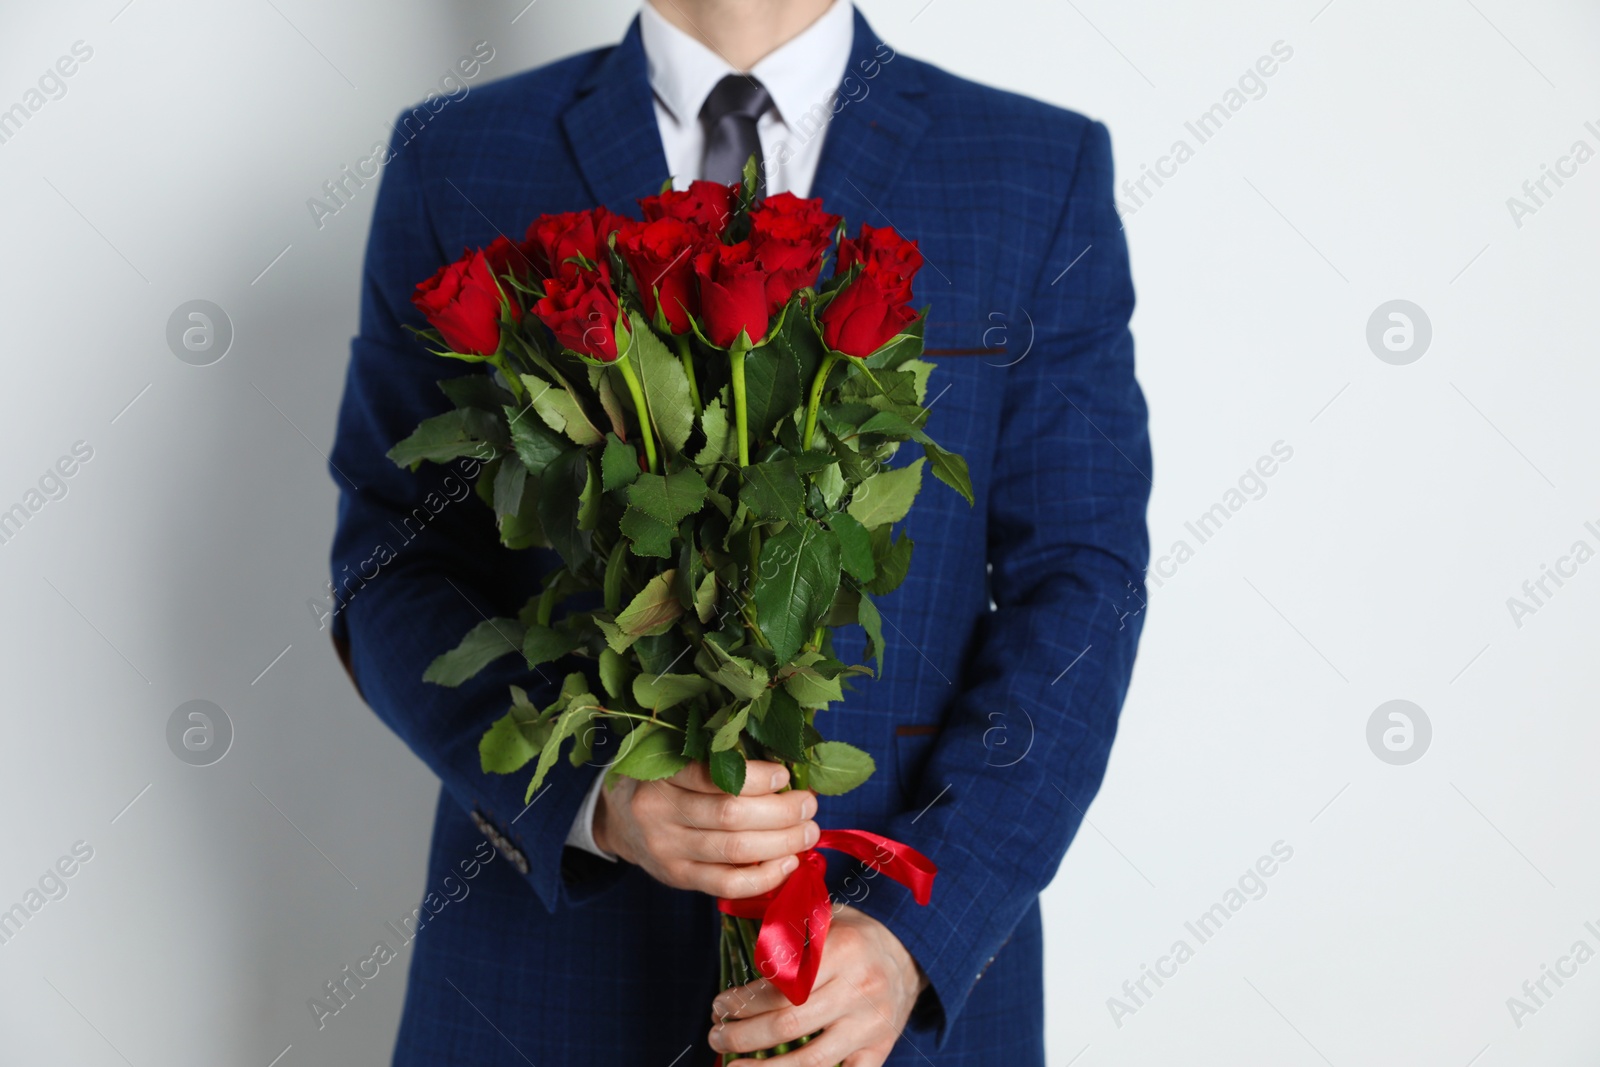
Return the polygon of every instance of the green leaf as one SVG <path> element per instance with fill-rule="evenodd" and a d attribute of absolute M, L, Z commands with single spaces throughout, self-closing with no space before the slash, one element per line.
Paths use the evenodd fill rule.
<path fill-rule="evenodd" d="M 612 428 L 612 433 L 619 438 L 626 436 L 626 423 L 621 401 L 617 394 L 614 382 L 614 376 L 604 367 L 588 364 L 586 368 L 590 385 L 597 396 Z"/>
<path fill-rule="evenodd" d="M 890 545 L 888 536 L 889 527 L 885 526 L 874 532 L 874 545 L 875 563 L 878 573 L 874 579 L 866 583 L 865 588 L 872 593 L 880 595 L 891 593 L 902 583 L 908 572 L 914 545 L 909 536 L 903 533 Z"/>
<path fill-rule="evenodd" d="M 857 519 L 847 513 L 837 513 L 827 517 L 827 524 L 839 542 L 841 551 L 841 564 L 846 573 L 860 582 L 870 581 L 875 577 L 876 571 L 873 558 L 871 538 L 868 532 Z"/>
<path fill-rule="evenodd" d="M 714 755 L 732 748 L 738 742 L 740 734 L 749 718 L 751 705 L 745 704 L 738 708 L 716 732 L 712 740 L 710 748 Z"/>
<path fill-rule="evenodd" d="M 757 698 L 768 688 L 769 676 L 767 670 L 753 661 L 724 653 L 714 642 L 707 642 L 706 647 L 713 650 L 719 664 L 710 673 L 711 677 L 737 698 L 749 701 Z"/>
<path fill-rule="evenodd" d="M 869 528 L 900 521 L 905 517 L 921 487 L 922 468 L 926 459 L 918 459 L 906 467 L 882 471 L 870 476 L 857 487 L 846 511 L 865 527 Z"/>
<path fill-rule="evenodd" d="M 633 679 L 632 690 L 634 698 L 641 707 L 658 712 L 665 710 L 709 691 L 714 683 L 700 674 L 664 674 L 652 676 L 641 674 Z"/>
<path fill-rule="evenodd" d="M 929 441 L 924 443 L 924 451 L 934 475 L 962 495 L 970 506 L 974 504 L 974 497 L 966 460 L 958 454 L 948 451 Z"/>
<path fill-rule="evenodd" d="M 653 781 L 670 777 L 688 765 L 690 760 L 679 751 L 680 742 L 675 732 L 659 724 L 641 722 L 621 740 L 618 756 L 607 775 L 608 780 L 615 776 L 624 776 L 643 781 Z"/>
<path fill-rule="evenodd" d="M 807 767 L 807 781 L 810 788 L 820 795 L 838 795 L 848 792 L 865 782 L 875 770 L 875 763 L 869 754 L 847 743 L 835 741 L 825 741 L 812 747 Z"/>
<path fill-rule="evenodd" d="M 602 492 L 601 487 L 601 476 L 598 459 L 591 454 L 586 456 L 584 485 L 579 497 L 579 505 L 577 523 L 579 529 L 583 531 L 592 531 L 596 528 L 599 518 Z"/>
<path fill-rule="evenodd" d="M 538 504 L 538 515 L 545 535 L 569 568 L 578 568 L 588 559 L 588 540 L 579 526 L 579 516 L 582 486 L 578 479 L 587 477 L 588 467 L 584 449 L 573 448 L 563 454 L 545 471 L 541 483 Z"/>
<path fill-rule="evenodd" d="M 603 489 L 607 492 L 626 487 L 634 482 L 641 474 L 636 449 L 613 434 L 608 434 L 602 459 Z"/>
<path fill-rule="evenodd" d="M 508 444 L 509 439 L 505 428 L 495 414 L 474 408 L 453 410 L 424 420 L 413 433 L 388 450 L 387 457 L 398 466 L 415 470 L 425 461 L 441 463 L 463 456 L 472 456 L 481 460 L 491 459 L 496 450 Z"/>
<path fill-rule="evenodd" d="M 775 426 L 784 418 L 792 418 L 804 399 L 796 356 L 786 347 L 771 343 L 751 352 L 746 361 L 746 410 L 749 429 L 755 439 L 770 437 Z"/>
<path fill-rule="evenodd" d="M 625 656 L 608 646 L 601 650 L 598 660 L 598 668 L 603 687 L 609 696 L 619 700 L 629 688 L 629 682 L 632 675 L 632 669 Z"/>
<path fill-rule="evenodd" d="M 793 458 L 796 471 L 803 475 L 811 475 L 837 464 L 838 457 L 830 453 L 818 450 L 798 452 Z"/>
<path fill-rule="evenodd" d="M 813 479 L 813 483 L 820 493 L 826 506 L 831 509 L 836 507 L 844 492 L 846 484 L 841 466 L 837 463 L 820 471 Z"/>
<path fill-rule="evenodd" d="M 602 583 L 603 604 L 606 611 L 614 614 L 622 609 L 621 599 L 624 581 L 627 576 L 627 565 L 628 553 L 621 550 L 619 544 L 608 557 Z"/>
<path fill-rule="evenodd" d="M 558 433 L 563 433 L 575 443 L 582 446 L 599 444 L 603 439 L 601 432 L 593 425 L 576 396 L 570 389 L 558 388 L 536 375 L 524 373 L 520 377 L 529 390 L 530 402 L 537 413 L 550 428 Z"/>
<path fill-rule="evenodd" d="M 822 615 L 828 610 L 840 580 L 840 546 L 836 538 L 809 521 L 790 525 L 766 541 L 761 550 L 759 569 L 752 595 L 757 609 L 757 620 L 779 663 L 787 662 L 811 636 Z"/>
<path fill-rule="evenodd" d="M 708 571 L 702 580 L 699 587 L 696 591 L 694 600 L 696 617 L 703 624 L 709 622 L 715 609 L 716 589 L 716 580 L 714 572 Z"/>
<path fill-rule="evenodd" d="M 745 758 L 736 748 L 722 751 L 713 751 L 709 758 L 710 775 L 714 783 L 724 792 L 730 795 L 738 795 L 742 790 L 745 778 L 746 768 Z"/>
<path fill-rule="evenodd" d="M 481 770 L 485 773 L 509 774 L 519 770 L 537 755 L 539 750 L 526 735 L 513 710 L 494 722 L 480 740 L 479 746 Z"/>
<path fill-rule="evenodd" d="M 860 426 L 858 433 L 863 434 L 875 433 L 895 438 L 915 438 L 926 439 L 926 435 L 915 425 L 904 416 L 892 410 L 881 410 Z"/>
<path fill-rule="evenodd" d="M 596 614 L 592 619 L 596 627 L 600 630 L 610 649 L 619 654 L 627 651 L 637 639 L 631 635 L 626 634 L 616 625 L 615 621 Z"/>
<path fill-rule="evenodd" d="M 520 409 L 507 405 L 504 409 L 510 428 L 511 442 L 523 464 L 532 475 L 539 476 L 571 446 L 565 439 L 552 431 L 526 407 Z"/>
<path fill-rule="evenodd" d="M 709 754 L 709 736 L 702 722 L 702 713 L 698 707 L 690 706 L 682 750 L 684 756 L 692 760 L 706 761 Z"/>
<path fill-rule="evenodd" d="M 635 507 L 629 507 L 622 515 L 622 533 L 627 534 L 627 539 L 634 555 L 652 555 L 660 560 L 670 560 L 672 556 L 672 538 L 677 532 L 677 526 L 671 526 Z"/>
<path fill-rule="evenodd" d="M 667 475 L 642 474 L 627 490 L 629 505 L 621 521 L 621 531 L 632 541 L 636 555 L 664 558 L 671 557 L 671 541 L 681 520 L 701 509 L 709 490 L 699 473 L 691 468 Z"/>
<path fill-rule="evenodd" d="M 736 454 L 736 445 L 729 416 L 720 398 L 714 398 L 706 405 L 702 414 L 701 425 L 706 437 L 706 444 L 693 458 L 695 465 L 702 467 L 708 467 L 725 460 L 731 460 Z"/>
<path fill-rule="evenodd" d="M 761 744 L 783 760 L 794 762 L 805 762 L 803 739 L 804 712 L 794 698 L 783 689 L 773 689 L 764 715 L 751 717 L 746 725 L 748 732 Z"/>
<path fill-rule="evenodd" d="M 898 365 L 899 370 L 910 373 L 913 377 L 915 396 L 915 403 L 920 406 L 925 405 L 928 379 L 935 365 L 927 360 L 918 358 L 906 360 Z"/>
<path fill-rule="evenodd" d="M 829 431 L 842 438 L 849 437 L 855 434 L 860 426 L 874 415 L 878 410 L 871 405 L 861 401 L 849 401 L 822 407 L 819 412 L 820 420 Z"/>
<path fill-rule="evenodd" d="M 915 418 L 921 414 L 920 407 L 916 403 L 916 376 L 908 372 L 896 370 L 869 370 L 861 367 L 861 373 L 853 376 L 840 388 L 842 398 L 866 400 L 873 408 L 884 409 L 898 407 L 904 409 L 907 418 Z"/>
<path fill-rule="evenodd" d="M 881 614 L 864 591 L 860 596 L 858 607 L 858 621 L 866 633 L 868 640 L 867 653 L 876 660 L 879 675 L 882 675 L 884 646 Z"/>
<path fill-rule="evenodd" d="M 566 699 L 566 708 L 554 719 L 554 728 L 544 744 L 532 779 L 525 795 L 525 801 L 529 801 L 538 790 L 548 772 L 558 757 L 561 743 L 589 725 L 596 715 L 598 700 L 589 692 L 580 692 L 567 695 L 574 676 L 582 683 L 583 676 L 579 674 L 568 678 L 568 683 L 563 685 L 563 695 Z"/>
<path fill-rule="evenodd" d="M 831 702 L 840 701 L 844 698 L 839 678 L 828 679 L 809 667 L 802 667 L 782 679 L 783 688 L 804 708 L 823 709 Z"/>
<path fill-rule="evenodd" d="M 539 485 L 525 483 L 516 514 L 499 515 L 497 523 L 501 542 L 508 548 L 519 549 L 548 545 L 538 514 Z M 522 466 L 515 456 L 505 456 L 500 463 L 502 467 L 509 465 Z"/>
<path fill-rule="evenodd" d="M 677 570 L 671 568 L 649 580 L 642 589 L 616 619 L 617 626 L 624 634 L 637 638 L 666 632 L 684 613 L 683 606 L 673 591 L 672 582 Z"/>
<path fill-rule="evenodd" d="M 578 638 L 566 632 L 536 623 L 528 628 L 522 644 L 523 654 L 530 668 L 554 661 L 568 654 L 580 643 Z"/>
<path fill-rule="evenodd" d="M 490 412 L 499 411 L 506 404 L 512 402 L 512 395 L 495 381 L 492 375 L 487 373 L 473 373 L 439 381 L 435 383 L 457 408 L 477 408 Z"/>
<path fill-rule="evenodd" d="M 497 470 L 493 485 L 494 509 L 498 518 L 515 515 L 520 511 L 523 494 L 526 483 L 527 469 L 519 460 L 502 460 Z"/>
<path fill-rule="evenodd" d="M 433 660 L 422 677 L 424 681 L 448 687 L 457 687 L 495 660 L 509 653 L 519 651 L 524 634 L 524 627 L 518 620 L 509 618 L 487 619 L 474 627 L 456 647 Z"/>
<path fill-rule="evenodd" d="M 794 459 L 787 457 L 751 465 L 744 470 L 744 480 L 738 498 L 758 517 L 769 522 L 794 521 L 799 517 L 804 498 L 804 487 L 796 468 Z"/>
<path fill-rule="evenodd" d="M 652 420 L 660 437 L 674 453 L 681 451 L 693 428 L 694 414 L 687 380 L 680 362 L 667 348 L 638 313 L 634 312 L 630 316 L 632 327 L 632 345 L 628 356 L 642 385 Z"/>

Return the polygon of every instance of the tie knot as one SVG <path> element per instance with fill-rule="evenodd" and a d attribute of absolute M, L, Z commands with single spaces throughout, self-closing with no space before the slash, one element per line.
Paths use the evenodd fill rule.
<path fill-rule="evenodd" d="M 713 127 L 725 118 L 734 117 L 754 121 L 773 104 L 772 98 L 764 86 L 756 79 L 748 75 L 728 74 L 715 86 L 702 107 L 700 119 Z"/>

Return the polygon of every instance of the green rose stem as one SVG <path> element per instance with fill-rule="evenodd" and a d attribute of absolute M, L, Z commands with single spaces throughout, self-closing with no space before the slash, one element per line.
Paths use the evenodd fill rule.
<path fill-rule="evenodd" d="M 743 468 L 749 466 L 747 404 L 746 400 L 745 359 L 750 349 L 747 333 L 742 332 L 729 349 L 732 387 L 735 411 L 739 466 Z"/>
<path fill-rule="evenodd" d="M 688 384 L 691 401 L 697 418 L 704 414 L 695 372 L 689 335 L 684 333 L 672 335 Z"/>
<path fill-rule="evenodd" d="M 811 385 L 808 399 L 802 444 L 803 448 L 809 450 L 814 436 L 821 397 L 828 376 L 832 368 L 841 358 L 837 353 L 826 354 Z"/>
<path fill-rule="evenodd" d="M 507 355 L 507 349 L 502 342 L 502 347 L 495 355 L 486 357 L 487 361 L 502 374 L 515 400 L 520 404 L 527 401 L 527 391 L 520 379 L 520 375 L 512 370 Z"/>
<path fill-rule="evenodd" d="M 640 424 L 641 435 L 645 446 L 648 469 L 653 474 L 657 469 L 657 453 L 645 397 L 641 385 L 626 353 L 621 353 L 613 364 L 618 370 L 626 384 L 633 401 Z"/>

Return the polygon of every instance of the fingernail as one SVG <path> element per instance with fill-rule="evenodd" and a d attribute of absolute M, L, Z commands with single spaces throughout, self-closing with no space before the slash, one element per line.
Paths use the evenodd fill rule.
<path fill-rule="evenodd" d="M 798 867 L 799 863 L 798 857 L 791 856 L 784 859 L 780 865 L 780 870 L 785 874 L 791 873 Z"/>
<path fill-rule="evenodd" d="M 808 825 L 805 837 L 807 849 L 814 846 L 819 839 L 820 835 L 820 827 L 814 823 Z"/>
<path fill-rule="evenodd" d="M 808 797 L 802 802 L 802 819 L 809 819 L 813 817 L 817 810 L 817 801 L 815 797 Z"/>
<path fill-rule="evenodd" d="M 778 790 L 782 785 L 786 776 L 786 771 L 780 770 L 773 773 L 770 783 L 770 789 L 774 791 Z"/>

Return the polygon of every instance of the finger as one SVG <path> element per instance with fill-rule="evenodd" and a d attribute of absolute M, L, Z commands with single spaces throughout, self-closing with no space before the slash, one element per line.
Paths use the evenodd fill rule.
<path fill-rule="evenodd" d="M 724 795 L 721 789 L 711 780 L 707 766 L 699 761 L 692 761 L 683 769 L 666 779 L 665 782 L 691 792 Z"/>
<path fill-rule="evenodd" d="M 781 793 L 757 796 L 733 796 L 683 792 L 675 798 L 677 810 L 685 823 L 698 828 L 730 831 L 753 830 L 775 830 L 793 827 L 813 817 L 819 808 L 816 795 L 809 791 L 792 790 Z"/>
<path fill-rule="evenodd" d="M 845 1058 L 839 1067 L 880 1067 L 886 1060 L 886 1055 L 878 1049 L 863 1049 Z"/>
<path fill-rule="evenodd" d="M 722 1020 L 713 1025 L 709 1037 L 714 1050 L 739 1053 L 769 1049 L 780 1043 L 793 1041 L 832 1025 L 845 1015 L 848 1005 L 841 1002 L 839 990 L 818 989 L 803 1005 L 794 1005 L 781 998 L 781 1004 L 769 1011 L 745 1014 L 743 1018 Z"/>
<path fill-rule="evenodd" d="M 714 999 L 712 1007 L 712 1022 L 718 1022 L 738 1018 L 748 1018 L 787 1006 L 791 1002 L 767 980 L 759 979 L 748 984 L 723 991 Z"/>
<path fill-rule="evenodd" d="M 790 1052 L 760 1061 L 767 1067 L 830 1067 L 841 1062 L 844 1058 L 859 1051 L 856 1038 L 852 1036 L 848 1026 L 838 1025 L 828 1029 L 818 1038 Z M 747 1058 L 734 1060 L 730 1067 L 754 1067 L 758 1061 Z"/>
<path fill-rule="evenodd" d="M 688 858 L 707 863 L 721 863 L 741 866 L 794 855 L 815 845 L 820 836 L 820 828 L 816 822 L 808 821 L 795 826 L 779 830 L 760 830 L 729 832 L 708 830 L 694 836 L 689 843 Z"/>
<path fill-rule="evenodd" d="M 715 896 L 731 899 L 739 899 L 761 895 L 777 888 L 798 865 L 798 859 L 792 855 L 749 866 L 731 866 L 724 863 L 689 863 L 688 887 Z"/>
<path fill-rule="evenodd" d="M 786 786 L 790 779 L 789 770 L 782 764 L 768 761 L 752 760 L 747 762 L 744 783 L 740 792 L 740 796 L 754 796 L 775 793 Z"/>

